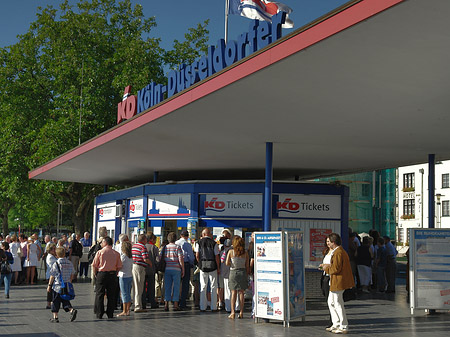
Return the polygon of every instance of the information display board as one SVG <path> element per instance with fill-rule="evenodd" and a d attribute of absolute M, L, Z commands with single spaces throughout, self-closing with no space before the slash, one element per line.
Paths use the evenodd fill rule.
<path fill-rule="evenodd" d="M 450 310 L 450 229 L 410 229 L 410 249 L 409 253 L 410 263 L 410 281 L 411 315 L 417 309 L 437 309 Z"/>
<path fill-rule="evenodd" d="M 300 317 L 305 316 L 304 271 L 303 246 L 303 232 L 255 232 L 255 292 L 256 310 L 255 317 L 260 318 L 277 320 L 281 320 L 288 324 L 290 320 Z"/>
<path fill-rule="evenodd" d="M 289 321 L 306 315 L 306 301 L 304 289 L 305 289 L 303 247 L 303 240 L 304 234 L 301 232 L 287 232 L 287 247 L 288 277 L 288 314 L 287 321 Z"/>
<path fill-rule="evenodd" d="M 285 262 L 284 241 L 283 232 L 263 232 L 261 233 L 255 233 L 255 262 L 256 302 L 256 317 L 269 319 L 282 320 L 286 320 L 285 304 L 284 302 L 285 296 L 284 292 L 285 288 L 285 271 L 284 262 Z"/>

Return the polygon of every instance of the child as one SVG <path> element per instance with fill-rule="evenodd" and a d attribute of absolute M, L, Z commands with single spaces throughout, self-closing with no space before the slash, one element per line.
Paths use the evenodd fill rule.
<path fill-rule="evenodd" d="M 72 307 L 70 301 L 62 299 L 60 294 L 61 290 L 61 279 L 60 275 L 62 275 L 62 279 L 65 283 L 67 282 L 71 282 L 75 275 L 75 271 L 72 262 L 71 262 L 65 258 L 66 252 L 63 247 L 57 247 L 56 250 L 56 255 L 58 258 L 57 262 L 54 263 L 50 271 L 50 277 L 47 291 L 52 291 L 53 297 L 52 305 L 51 309 L 53 316 L 50 321 L 54 323 L 59 323 L 58 314 L 60 307 L 62 302 L 63 308 L 66 312 L 70 312 L 70 321 L 75 321 L 77 314 L 77 310 Z"/>

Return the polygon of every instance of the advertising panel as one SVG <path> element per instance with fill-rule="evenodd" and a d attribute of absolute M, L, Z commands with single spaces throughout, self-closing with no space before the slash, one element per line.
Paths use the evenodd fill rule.
<path fill-rule="evenodd" d="M 251 217 L 262 218 L 262 207 L 263 203 L 262 194 L 204 194 L 200 196 L 200 211 L 202 215 L 210 217 Z"/>
<path fill-rule="evenodd" d="M 340 219 L 341 215 L 341 196 L 337 195 L 315 195 L 293 194 L 278 194 L 280 195 L 274 195 L 275 208 L 274 206 L 275 217 L 284 218 L 301 218 L 324 219 Z"/>
<path fill-rule="evenodd" d="M 310 261 L 322 261 L 323 259 L 323 251 L 325 247 L 325 242 L 328 235 L 332 233 L 332 229 L 322 229 L 310 228 Z"/>
<path fill-rule="evenodd" d="M 288 268 L 289 272 L 288 277 L 288 284 L 289 290 L 288 297 L 289 301 L 288 316 L 288 321 L 300 317 L 305 316 L 306 312 L 305 284 L 304 275 L 303 245 L 303 238 L 304 236 L 302 232 L 287 232 L 287 245 L 288 253 L 287 251 Z"/>
<path fill-rule="evenodd" d="M 284 275 L 283 239 L 282 232 L 267 232 L 265 233 L 255 233 L 255 271 L 256 293 L 256 317 L 269 319 L 284 320 L 286 316 L 284 299 L 285 297 L 284 290 L 285 288 Z"/>
<path fill-rule="evenodd" d="M 148 195 L 148 217 L 154 218 L 175 217 L 186 217 L 190 216 L 191 212 L 191 194 L 156 194 L 154 195 Z"/>
<path fill-rule="evenodd" d="M 144 215 L 144 202 L 143 198 L 138 198 L 134 199 L 130 199 L 129 204 L 128 214 L 128 218 L 132 218 L 143 217 Z"/>
<path fill-rule="evenodd" d="M 410 258 L 410 279 L 412 282 L 410 289 L 411 300 L 411 311 L 418 308 L 423 309 L 439 309 L 450 310 L 450 229 L 410 229 L 410 250 L 409 254 Z"/>
<path fill-rule="evenodd" d="M 98 221 L 106 221 L 115 220 L 116 214 L 116 207 L 115 205 L 111 205 L 105 206 L 99 205 L 97 209 L 98 209 Z"/>

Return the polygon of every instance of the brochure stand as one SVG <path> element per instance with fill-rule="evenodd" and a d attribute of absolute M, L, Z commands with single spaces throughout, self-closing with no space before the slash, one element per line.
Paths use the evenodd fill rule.
<path fill-rule="evenodd" d="M 283 321 L 283 326 L 289 326 L 290 321 L 301 317 L 304 322 L 306 311 L 304 287 L 303 232 L 256 232 L 254 240 L 255 258 L 255 319 L 279 320 Z"/>
<path fill-rule="evenodd" d="M 410 229 L 409 271 L 410 279 L 410 301 L 411 315 L 413 315 L 415 309 L 444 310 L 450 310 L 450 229 Z"/>

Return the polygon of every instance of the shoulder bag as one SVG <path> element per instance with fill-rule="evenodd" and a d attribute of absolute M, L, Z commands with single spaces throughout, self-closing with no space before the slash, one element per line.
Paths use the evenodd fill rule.
<path fill-rule="evenodd" d="M 64 282 L 62 276 L 61 270 L 59 264 L 59 262 L 56 262 L 59 273 L 59 274 L 61 285 L 60 295 L 63 300 L 65 300 L 69 301 L 74 299 L 75 297 L 75 293 L 73 285 L 71 282 Z"/>
<path fill-rule="evenodd" d="M 166 250 L 166 246 L 164 246 L 161 252 L 159 260 L 157 263 L 157 271 L 160 272 L 164 272 L 166 267 L 165 254 Z"/>

